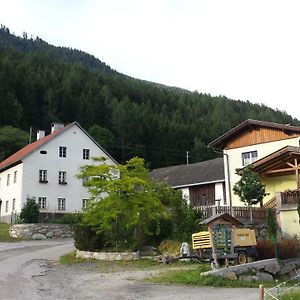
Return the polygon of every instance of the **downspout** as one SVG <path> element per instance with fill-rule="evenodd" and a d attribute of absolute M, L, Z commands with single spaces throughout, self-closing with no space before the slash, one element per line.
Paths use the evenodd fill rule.
<path fill-rule="evenodd" d="M 231 189 L 230 173 L 229 170 L 229 155 L 223 151 L 218 150 L 220 149 L 213 148 L 209 146 L 207 147 L 211 148 L 215 153 L 222 154 L 224 156 L 226 156 L 226 163 L 227 179 L 227 183 L 229 192 L 228 195 L 229 199 L 229 203 L 231 214 L 234 218 L 234 212 L 232 204 Z"/>

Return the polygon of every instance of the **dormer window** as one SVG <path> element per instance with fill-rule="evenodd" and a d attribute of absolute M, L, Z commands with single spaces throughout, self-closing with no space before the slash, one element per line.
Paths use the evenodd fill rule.
<path fill-rule="evenodd" d="M 257 151 L 248 151 L 250 152 L 246 152 L 242 153 L 242 162 L 243 166 L 246 166 L 253 163 L 254 162 L 258 159 L 258 155 Z"/>

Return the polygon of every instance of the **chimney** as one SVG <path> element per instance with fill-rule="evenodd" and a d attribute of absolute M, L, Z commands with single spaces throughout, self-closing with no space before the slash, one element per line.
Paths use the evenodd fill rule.
<path fill-rule="evenodd" d="M 45 137 L 45 131 L 41 130 L 38 130 L 37 133 L 37 140 L 39 140 Z"/>
<path fill-rule="evenodd" d="M 53 122 L 51 125 L 51 133 L 52 133 L 58 130 L 59 129 L 64 127 L 64 124 L 60 123 Z"/>

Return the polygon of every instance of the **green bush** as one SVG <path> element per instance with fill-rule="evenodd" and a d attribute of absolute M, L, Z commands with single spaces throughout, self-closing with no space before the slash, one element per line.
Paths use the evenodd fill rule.
<path fill-rule="evenodd" d="M 78 223 L 80 224 L 73 224 L 72 228 L 73 228 L 74 239 L 75 241 L 75 246 L 78 250 L 87 251 L 91 251 L 100 250 L 104 248 L 105 243 L 102 236 L 96 234 L 96 233 L 92 228 L 91 226 L 84 224 Z"/>
<path fill-rule="evenodd" d="M 166 240 L 162 241 L 158 248 L 158 249 L 162 254 L 166 255 L 175 256 L 179 256 L 180 254 L 181 243 L 177 241 L 171 240 Z"/>
<path fill-rule="evenodd" d="M 20 215 L 20 219 L 24 220 L 23 221 L 23 223 L 38 223 L 39 217 L 39 208 L 37 203 L 35 197 L 27 197 L 26 200 L 27 200 L 24 206 L 21 211 Z"/>
<path fill-rule="evenodd" d="M 67 224 L 72 225 L 81 223 L 82 221 L 83 214 L 79 212 L 75 213 L 65 213 L 61 219 L 60 222 L 63 224 Z"/>

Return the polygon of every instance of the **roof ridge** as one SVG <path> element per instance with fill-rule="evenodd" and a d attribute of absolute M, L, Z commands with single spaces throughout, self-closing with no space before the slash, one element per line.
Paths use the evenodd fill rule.
<path fill-rule="evenodd" d="M 0 163 L 0 173 L 3 169 L 7 169 L 10 166 L 17 163 L 22 160 L 22 159 L 36 150 L 46 143 L 51 140 L 59 134 L 69 128 L 77 122 L 73 122 L 61 128 L 38 140 L 32 143 L 26 145 Z"/>

